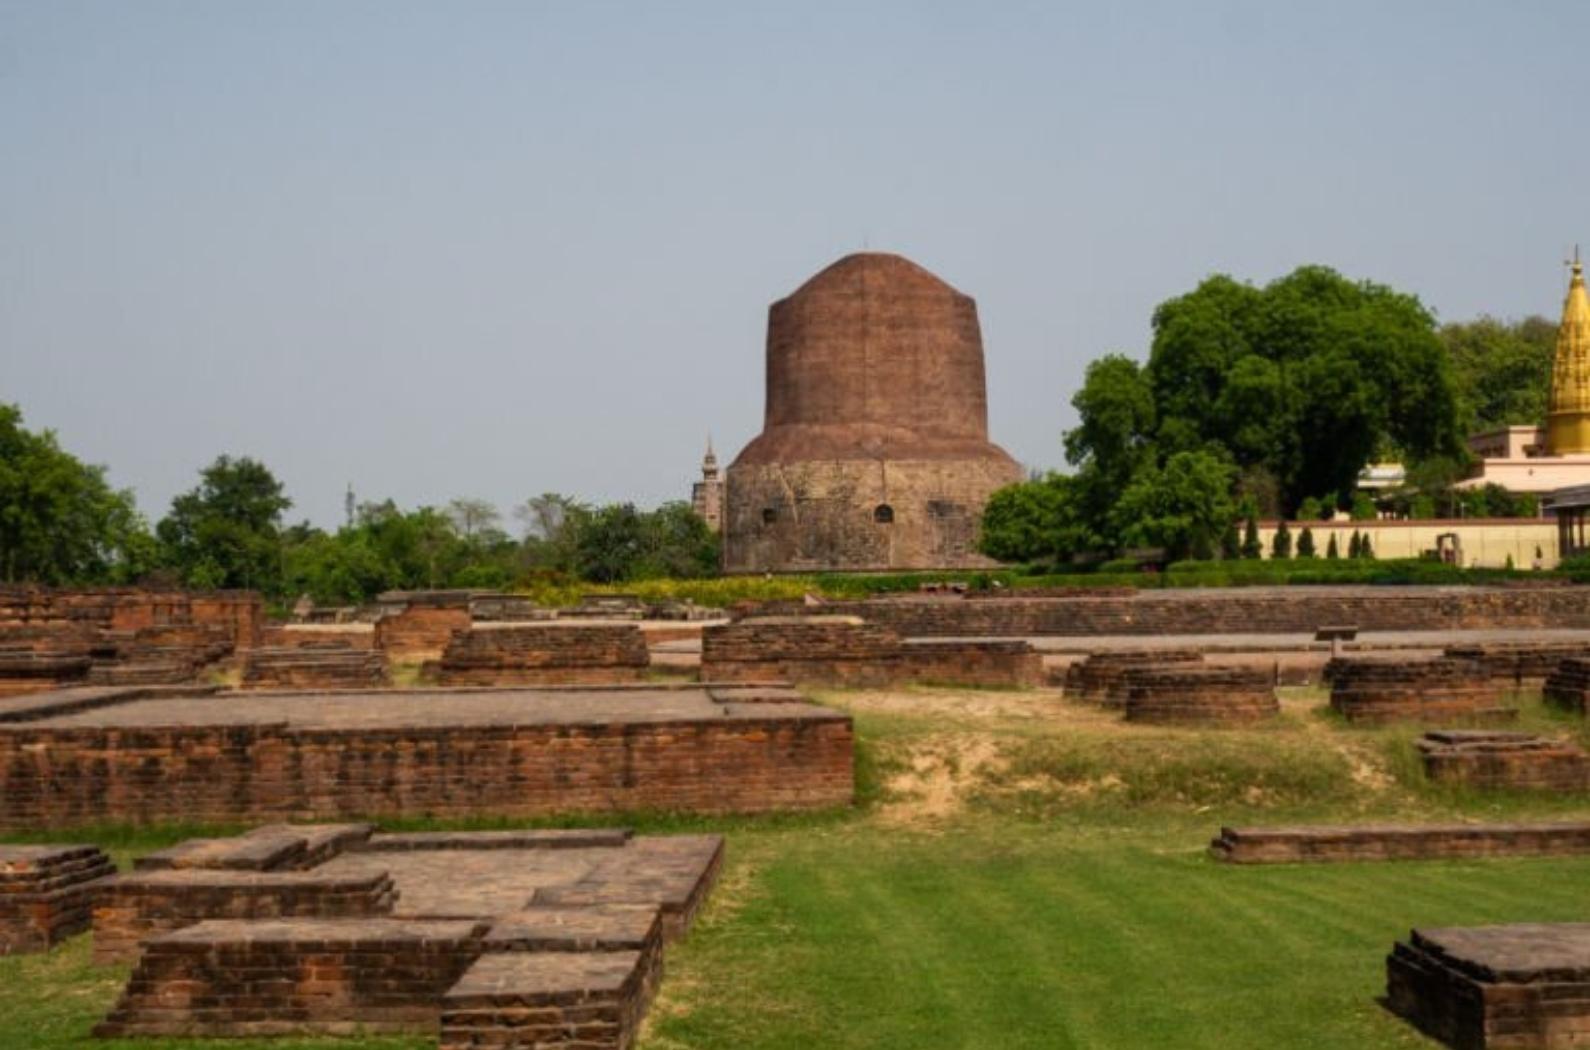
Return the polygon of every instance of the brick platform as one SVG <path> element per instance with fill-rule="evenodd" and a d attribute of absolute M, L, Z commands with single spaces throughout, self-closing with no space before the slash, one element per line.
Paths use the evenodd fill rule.
<path fill-rule="evenodd" d="M 1427 777 L 1433 781 L 1481 789 L 1540 790 L 1569 793 L 1590 789 L 1590 755 L 1573 743 L 1523 733 L 1449 730 L 1426 733 L 1418 743 Z"/>
<path fill-rule="evenodd" d="M 646 640 L 637 624 L 562 624 L 554 622 L 529 625 L 478 627 L 455 632 L 437 664 L 427 666 L 426 677 L 443 685 L 492 685 L 623 682 L 643 679 L 651 663 Z"/>
<path fill-rule="evenodd" d="M 181 844 L 158 861 L 275 864 L 287 857 L 325 856 L 308 870 L 289 874 L 168 866 L 120 881 L 168 894 L 158 906 L 143 910 L 150 924 L 110 957 L 137 956 L 137 966 L 119 1002 L 95 1033 L 104 1036 L 152 1035 L 235 1036 L 285 1034 L 440 1033 L 443 1047 L 628 1047 L 661 976 L 664 945 L 685 931 L 722 865 L 723 842 L 716 836 L 634 837 L 622 829 L 356 836 L 343 829 L 273 827 L 240 838 Z M 213 918 L 199 914 L 221 888 L 347 883 L 374 878 L 384 885 L 386 914 L 344 918 L 331 895 L 303 895 L 296 917 Z M 282 851 L 279 846 L 293 832 L 328 844 L 324 850 Z M 182 928 L 163 925 L 176 915 Z"/>
<path fill-rule="evenodd" d="M 1543 684 L 1543 697 L 1547 702 L 1584 715 L 1590 698 L 1590 658 L 1566 658 L 1559 661 Z"/>
<path fill-rule="evenodd" d="M 703 687 L 638 686 L 597 689 L 417 690 L 370 692 L 151 695 L 152 690 L 46 694 L 0 702 L 0 828 L 66 827 L 108 821 L 134 822 L 345 819 L 365 816 L 533 816 L 557 813 L 650 810 L 749 812 L 848 805 L 853 798 L 852 719 L 806 702 L 717 702 Z"/>
<path fill-rule="evenodd" d="M 376 622 L 374 629 L 374 645 L 395 662 L 435 660 L 440 657 L 455 631 L 470 629 L 472 618 L 467 595 L 414 595 L 401 612 L 389 613 Z"/>
<path fill-rule="evenodd" d="M 1387 961 L 1387 1005 L 1429 1036 L 1457 1050 L 1564 1050 L 1590 1045 L 1590 923 L 1566 923 L 1413 930 L 1407 941 L 1397 943 Z"/>
<path fill-rule="evenodd" d="M 1397 721 L 1507 720 L 1517 713 L 1501 706 L 1501 688 L 1475 663 L 1444 657 L 1425 659 L 1351 657 L 1334 660 L 1327 666 L 1327 677 L 1332 685 L 1330 706 L 1352 723 L 1381 724 Z"/>
<path fill-rule="evenodd" d="M 1590 854 L 1590 821 L 1543 823 L 1324 826 L 1223 828 L 1210 847 L 1212 856 L 1224 861 L 1246 864 L 1442 859 Z"/>
<path fill-rule="evenodd" d="M 784 680 L 815 685 L 877 688 L 916 682 L 968 687 L 1021 687 L 1042 684 L 1042 657 L 1026 642 L 971 640 L 905 641 L 895 632 L 851 616 L 780 616 L 748 618 L 705 628 L 702 637 L 701 677 L 705 681 L 763 681 Z"/>
<path fill-rule="evenodd" d="M 1177 668 L 1187 665 L 1202 665 L 1204 657 L 1201 650 L 1188 648 L 1166 649 L 1129 649 L 1092 652 L 1085 659 L 1074 662 L 1067 668 L 1063 686 L 1066 698 L 1114 706 L 1123 706 L 1127 696 L 1127 678 L 1133 672 L 1146 669 Z"/>
<path fill-rule="evenodd" d="M 0 956 L 45 951 L 61 941 L 88 928 L 96 894 L 116 869 L 104 852 L 93 846 L 30 846 L 0 845 Z"/>
<path fill-rule="evenodd" d="M 360 689 L 379 688 L 390 683 L 386 660 L 382 652 L 341 647 L 305 647 L 259 648 L 248 653 L 244 661 L 241 687 L 245 689 Z"/>
<path fill-rule="evenodd" d="M 1263 667 L 1188 666 L 1184 667 L 1134 669 L 1125 679 L 1124 718 L 1129 722 L 1164 724 L 1206 725 L 1249 724 L 1273 718 L 1279 714 L 1272 669 Z"/>
<path fill-rule="evenodd" d="M 1581 641 L 1565 640 L 1541 640 L 1526 642 L 1501 642 L 1467 643 L 1445 647 L 1444 654 L 1450 658 L 1469 661 L 1481 667 L 1488 676 L 1499 681 L 1516 685 L 1543 681 L 1554 672 L 1564 659 L 1572 657 L 1590 657 L 1590 646 Z"/>

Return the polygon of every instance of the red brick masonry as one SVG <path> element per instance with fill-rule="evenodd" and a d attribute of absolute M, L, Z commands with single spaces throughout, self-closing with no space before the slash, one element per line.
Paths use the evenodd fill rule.
<path fill-rule="evenodd" d="M 1408 941 L 1397 943 L 1387 961 L 1387 1005 L 1432 1038 L 1458 1050 L 1561 1050 L 1590 1046 L 1590 923 L 1566 923 L 1413 930 Z"/>
<path fill-rule="evenodd" d="M 1215 859 L 1246 864 L 1573 855 L 1590 853 L 1590 821 L 1538 823 L 1325 826 L 1223 828 L 1210 847 Z"/>
<path fill-rule="evenodd" d="M 849 716 L 807 703 L 715 701 L 705 689 L 640 686 L 592 689 L 427 690 L 150 696 L 151 690 L 128 691 L 125 703 L 110 690 L 45 693 L 0 702 L 0 829 L 66 827 L 98 822 L 227 821 L 399 816 L 529 816 L 559 813 L 658 810 L 748 812 L 847 805 L 853 800 L 853 729 Z"/>
<path fill-rule="evenodd" d="M 0 956 L 43 951 L 88 927 L 95 894 L 116 871 L 110 859 L 95 846 L 54 846 L 0 845 Z"/>
<path fill-rule="evenodd" d="M 443 685 L 497 685 L 623 682 L 643 679 L 650 663 L 647 643 L 638 624 L 563 624 L 553 623 L 506 626 L 480 626 L 454 632 L 439 662 L 426 668 L 426 677 Z"/>
<path fill-rule="evenodd" d="M 1590 755 L 1574 743 L 1517 732 L 1447 730 L 1427 732 L 1418 743 L 1427 777 L 1434 781 L 1484 790 L 1541 790 L 1555 792 L 1577 792 L 1590 788 Z"/>

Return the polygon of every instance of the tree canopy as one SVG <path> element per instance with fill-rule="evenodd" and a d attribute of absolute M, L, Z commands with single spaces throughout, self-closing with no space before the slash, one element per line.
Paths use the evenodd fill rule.
<path fill-rule="evenodd" d="M 1541 425 L 1546 419 L 1551 371 L 1558 325 L 1542 317 L 1534 316 L 1510 323 L 1485 316 L 1471 322 L 1447 324 L 1439 332 L 1452 362 L 1458 394 L 1459 418 L 1465 433 L 1514 425 Z"/>

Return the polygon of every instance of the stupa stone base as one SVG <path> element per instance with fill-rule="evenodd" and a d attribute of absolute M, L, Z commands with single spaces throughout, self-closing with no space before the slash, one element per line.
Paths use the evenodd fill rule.
<path fill-rule="evenodd" d="M 1575 744 L 1525 733 L 1470 730 L 1448 730 L 1426 733 L 1418 743 L 1427 776 L 1433 781 L 1482 789 L 1535 790 L 1570 792 L 1590 790 L 1590 755 Z"/>
<path fill-rule="evenodd" d="M 1387 1005 L 1430 1037 L 1458 1050 L 1565 1050 L 1590 1046 L 1590 923 L 1522 924 L 1471 928 L 1415 929 L 1407 941 L 1396 944 L 1387 961 Z"/>
<path fill-rule="evenodd" d="M 1516 716 L 1516 711 L 1501 706 L 1501 688 L 1475 663 L 1444 657 L 1428 659 L 1362 658 L 1336 658 L 1327 667 L 1326 676 L 1332 684 L 1330 706 L 1350 722 L 1371 725 L 1401 721 L 1432 722 L 1469 720 L 1486 722 L 1507 721 Z"/>
<path fill-rule="evenodd" d="M 342 647 L 293 647 L 289 648 L 261 648 L 251 651 L 245 658 L 241 683 L 242 689 L 360 689 L 379 688 L 390 684 L 385 656 L 380 652 Z"/>
<path fill-rule="evenodd" d="M 1184 667 L 1135 669 L 1125 677 L 1124 718 L 1129 722 L 1184 725 L 1239 725 L 1265 721 L 1279 715 L 1272 670 L 1260 667 L 1209 666 L 1192 665 Z"/>
<path fill-rule="evenodd" d="M 1120 707 L 1127 701 L 1127 677 L 1135 671 L 1151 669 L 1179 669 L 1191 665 L 1202 665 L 1205 658 L 1201 650 L 1188 648 L 1142 649 L 1109 650 L 1090 653 L 1085 659 L 1072 663 L 1067 670 L 1064 682 L 1064 694 L 1067 698 Z"/>

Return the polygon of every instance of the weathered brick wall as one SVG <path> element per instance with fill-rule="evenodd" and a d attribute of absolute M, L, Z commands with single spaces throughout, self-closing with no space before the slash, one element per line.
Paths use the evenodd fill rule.
<path fill-rule="evenodd" d="M 758 615 L 804 614 L 855 615 L 907 637 L 947 636 L 974 637 L 1193 634 L 1311 633 L 1322 625 L 1351 624 L 1363 630 L 1433 630 L 1515 628 L 1590 628 L 1590 587 L 1297 587 L 1283 588 L 1172 589 L 1027 597 L 988 596 L 885 598 L 830 603 L 811 611 L 796 603 L 767 603 Z"/>
<path fill-rule="evenodd" d="M 273 648 L 293 648 L 297 647 L 371 649 L 375 647 L 375 634 L 373 624 L 288 624 L 269 626 L 263 630 L 260 645 Z"/>
<path fill-rule="evenodd" d="M 1064 691 L 1067 698 L 1113 706 L 1122 706 L 1126 702 L 1128 677 L 1135 671 L 1153 668 L 1166 668 L 1203 664 L 1204 654 L 1198 649 L 1174 648 L 1170 649 L 1136 649 L 1099 651 L 1069 665 L 1064 680 Z"/>
<path fill-rule="evenodd" d="M 1479 666 L 1487 675 L 1501 682 L 1517 684 L 1542 681 L 1552 674 L 1561 662 L 1570 657 L 1590 657 L 1590 643 L 1579 641 L 1534 640 L 1526 642 L 1495 642 L 1469 643 L 1447 647 L 1443 653 L 1450 658 L 1469 661 Z"/>
<path fill-rule="evenodd" d="M 416 603 L 408 605 L 402 612 L 387 614 L 375 623 L 374 645 L 394 661 L 413 661 L 432 660 L 440 657 L 455 631 L 469 629 L 472 621 L 468 604 Z"/>
<path fill-rule="evenodd" d="M 24 723 L 0 725 L 0 829 L 73 826 L 101 822 L 212 821 L 363 816 L 532 816 L 556 813 L 652 810 L 747 812 L 848 805 L 853 798 L 852 720 L 837 714 L 793 718 L 768 715 L 645 723 L 330 729 L 292 729 L 284 723 L 193 727 L 32 727 Z"/>
<path fill-rule="evenodd" d="M 704 629 L 700 677 L 705 681 L 789 681 L 845 687 L 877 687 L 915 682 L 970 686 L 1034 686 L 1042 683 L 1042 657 L 1025 642 L 950 641 L 906 644 L 894 631 L 848 616 L 786 616 L 745 619 Z"/>
<path fill-rule="evenodd" d="M 1426 733 L 1418 744 L 1427 777 L 1433 781 L 1485 790 L 1543 790 L 1555 792 L 1578 792 L 1590 787 L 1590 755 L 1573 743 L 1516 732 L 1445 730 Z"/>
<path fill-rule="evenodd" d="M 1560 661 L 1543 683 L 1543 697 L 1547 702 L 1582 715 L 1590 711 L 1590 658 L 1569 657 Z"/>
<path fill-rule="evenodd" d="M 1590 853 L 1590 821 L 1545 823 L 1320 826 L 1223 828 L 1209 849 L 1216 859 L 1245 864 L 1456 859 L 1461 858 L 1576 855 Z"/>
<path fill-rule="evenodd" d="M 1197 724 L 1201 725 L 1244 724 L 1270 719 L 1279 714 L 1272 669 L 1259 667 L 1189 665 L 1138 669 L 1126 676 L 1125 721 L 1160 724 Z"/>
<path fill-rule="evenodd" d="M 96 893 L 116 870 L 105 853 L 92 846 L 0 846 L 0 956 L 45 951 L 61 941 L 87 928 Z"/>
<path fill-rule="evenodd" d="M 296 648 L 260 648 L 249 651 L 244 658 L 241 687 L 245 689 L 348 689 L 378 687 L 390 684 L 385 655 L 379 651 L 342 648 L 320 649 L 300 646 Z"/>
<path fill-rule="evenodd" d="M 438 664 L 426 674 L 444 685 L 491 685 L 635 681 L 643 677 L 651 663 L 646 641 L 638 625 L 634 624 L 540 624 L 509 627 L 475 628 L 454 632 Z"/>
<path fill-rule="evenodd" d="M 1482 667 L 1469 661 L 1443 657 L 1423 659 L 1351 657 L 1333 660 L 1326 667 L 1326 677 L 1332 684 L 1330 704 L 1350 722 L 1376 724 L 1394 721 L 1436 721 L 1455 718 L 1504 718 L 1515 712 L 1500 707 L 1501 689 Z"/>

